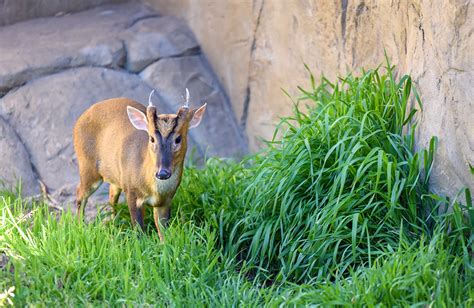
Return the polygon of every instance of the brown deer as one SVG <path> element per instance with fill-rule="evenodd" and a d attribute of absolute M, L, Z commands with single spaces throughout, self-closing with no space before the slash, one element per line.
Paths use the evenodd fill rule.
<path fill-rule="evenodd" d="M 153 90 L 150 94 L 148 107 L 127 98 L 115 98 L 96 103 L 83 113 L 76 122 L 73 133 L 74 146 L 79 167 L 80 183 L 77 189 L 76 201 L 78 220 L 82 221 L 87 200 L 104 181 L 110 183 L 109 200 L 115 214 L 115 207 L 121 192 L 125 192 L 133 227 L 137 224 L 143 229 L 144 221 L 145 205 L 153 206 L 154 220 L 161 241 L 164 241 L 164 234 L 160 227 L 167 225 L 170 213 L 171 202 L 180 183 L 187 146 L 188 130 L 199 125 L 206 109 L 206 104 L 195 110 L 189 110 L 189 92 L 186 88 L 186 97 L 184 105 L 178 110 L 177 114 L 159 114 L 151 101 Z"/>

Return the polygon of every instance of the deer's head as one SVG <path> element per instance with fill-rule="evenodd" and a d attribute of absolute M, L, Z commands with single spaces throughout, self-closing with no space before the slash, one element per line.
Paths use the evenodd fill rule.
<path fill-rule="evenodd" d="M 189 109 L 189 92 L 187 88 L 185 102 L 179 109 L 176 114 L 159 114 L 156 108 L 151 101 L 151 97 L 154 91 L 150 92 L 149 103 L 146 109 L 146 114 L 135 108 L 128 106 L 127 111 L 129 119 L 132 124 L 136 129 L 147 131 L 149 138 L 148 145 L 150 153 L 154 159 L 155 177 L 160 180 L 165 180 L 169 178 L 179 165 L 180 167 L 184 160 L 187 148 L 187 139 L 189 130 L 199 125 L 205 112 L 206 104 L 198 108 L 194 109 Z"/>

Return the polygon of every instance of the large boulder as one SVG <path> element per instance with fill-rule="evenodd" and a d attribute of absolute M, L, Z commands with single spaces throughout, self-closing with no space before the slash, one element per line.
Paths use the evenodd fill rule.
<path fill-rule="evenodd" d="M 199 53 L 199 46 L 193 34 L 183 21 L 174 17 L 165 16 L 160 18 L 149 18 L 135 24 L 129 28 L 123 37 L 127 51 L 127 61 L 126 66 L 127 70 L 134 72 L 139 72 L 155 61 L 162 58 L 173 57 Z"/>

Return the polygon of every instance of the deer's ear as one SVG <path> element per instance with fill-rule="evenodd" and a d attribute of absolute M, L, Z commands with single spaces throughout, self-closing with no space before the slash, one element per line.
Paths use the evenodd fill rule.
<path fill-rule="evenodd" d="M 139 110 L 133 107 L 129 106 L 127 106 L 127 111 L 128 117 L 131 123 L 135 128 L 139 130 L 143 130 L 148 132 L 148 122 L 145 114 Z"/>
<path fill-rule="evenodd" d="M 206 103 L 198 109 L 194 111 L 194 113 L 189 125 L 189 127 L 190 129 L 198 126 L 200 123 L 204 114 L 206 109 L 207 103 Z"/>

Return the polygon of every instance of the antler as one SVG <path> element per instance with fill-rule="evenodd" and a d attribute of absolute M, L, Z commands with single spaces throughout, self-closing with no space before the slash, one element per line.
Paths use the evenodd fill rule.
<path fill-rule="evenodd" d="M 152 101 L 151 100 L 153 93 L 154 95 L 155 89 L 154 89 L 150 92 L 149 96 L 148 107 L 152 107 L 153 105 Z"/>
<path fill-rule="evenodd" d="M 151 123 L 155 123 L 156 121 L 157 114 L 157 110 L 155 106 L 153 104 L 151 100 L 153 93 L 154 95 L 155 89 L 154 89 L 150 92 L 149 97 L 148 105 L 146 109 L 146 114 L 148 119 Z"/>
<path fill-rule="evenodd" d="M 186 117 L 189 111 L 189 100 L 190 96 L 188 88 L 185 89 L 185 94 L 183 97 L 184 101 L 185 100 L 184 104 L 180 107 L 177 114 L 178 118 L 181 118 Z"/>
<path fill-rule="evenodd" d="M 188 88 L 185 89 L 186 93 L 185 100 L 183 107 L 184 108 L 188 109 L 189 107 L 189 100 L 190 96 Z"/>

